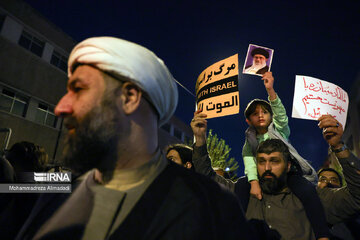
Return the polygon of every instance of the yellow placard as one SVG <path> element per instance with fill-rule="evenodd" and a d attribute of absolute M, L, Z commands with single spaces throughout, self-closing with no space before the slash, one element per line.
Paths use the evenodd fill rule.
<path fill-rule="evenodd" d="M 205 69 L 198 77 L 196 85 L 197 105 L 198 109 L 202 109 L 203 113 L 207 114 L 207 118 L 219 117 L 239 113 L 239 103 L 238 80 L 238 53 L 232 56 L 216 63 Z"/>
<path fill-rule="evenodd" d="M 235 93 L 231 93 L 203 100 L 203 101 L 199 102 L 198 107 L 198 109 L 203 109 L 203 113 L 207 114 L 207 118 L 212 118 L 225 116 L 239 113 L 239 93 L 237 92 L 233 92 Z"/>
<path fill-rule="evenodd" d="M 203 71 L 199 76 L 197 80 L 196 86 L 196 95 L 200 89 L 206 85 L 214 82 L 219 80 L 238 75 L 238 54 L 236 54 L 232 56 L 218 62 L 210 66 Z"/>

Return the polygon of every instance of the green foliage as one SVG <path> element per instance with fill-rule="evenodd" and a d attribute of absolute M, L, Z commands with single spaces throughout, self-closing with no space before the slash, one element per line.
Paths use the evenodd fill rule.
<path fill-rule="evenodd" d="M 210 129 L 208 134 L 207 141 L 207 148 L 211 159 L 211 163 L 213 168 L 220 168 L 224 170 L 227 168 L 231 169 L 228 171 L 232 173 L 232 180 L 234 180 L 238 178 L 236 172 L 239 166 L 237 161 L 233 157 L 229 159 L 229 154 L 231 150 L 231 148 L 227 145 L 226 144 L 224 139 L 219 139 L 217 135 L 218 134 L 213 134 L 212 129 Z"/>

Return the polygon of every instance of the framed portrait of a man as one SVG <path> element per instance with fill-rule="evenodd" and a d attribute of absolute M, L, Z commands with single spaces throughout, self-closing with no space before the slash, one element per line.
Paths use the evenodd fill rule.
<path fill-rule="evenodd" d="M 248 51 L 246 56 L 245 63 L 243 69 L 243 74 L 246 74 L 257 75 L 261 76 L 266 72 L 270 71 L 273 54 L 274 50 L 269 48 L 264 47 L 252 44 L 249 44 Z"/>

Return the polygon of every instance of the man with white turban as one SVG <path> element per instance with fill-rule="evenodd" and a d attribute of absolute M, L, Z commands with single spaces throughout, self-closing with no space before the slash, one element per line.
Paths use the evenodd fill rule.
<path fill-rule="evenodd" d="M 69 57 L 67 93 L 61 99 L 55 109 L 55 115 L 64 118 L 64 124 L 68 130 L 64 150 L 64 164 L 77 174 L 82 175 L 70 196 L 50 194 L 43 194 L 17 239 L 221 239 L 247 239 L 247 234 L 245 218 L 234 196 L 224 190 L 211 180 L 187 170 L 167 160 L 159 150 L 158 141 L 158 127 L 169 120 L 176 108 L 178 95 L 175 81 L 164 63 L 154 53 L 143 47 L 121 39 L 109 37 L 94 37 L 81 42 L 74 48 Z"/>

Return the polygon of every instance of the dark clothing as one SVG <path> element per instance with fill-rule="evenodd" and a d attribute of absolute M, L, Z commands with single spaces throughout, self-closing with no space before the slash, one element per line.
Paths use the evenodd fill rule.
<path fill-rule="evenodd" d="M 320 198 L 325 209 L 326 217 L 329 224 L 333 225 L 344 221 L 351 218 L 360 212 L 360 160 L 358 159 L 351 153 L 350 157 L 344 159 L 338 158 L 339 161 L 343 169 L 343 172 L 347 185 L 346 187 L 338 188 L 322 188 L 324 189 L 317 188 L 317 191 Z"/>
<path fill-rule="evenodd" d="M 0 196 L 0 205 L 1 203 L 0 212 L 0 238 L 5 240 L 6 239 L 14 239 L 17 234 L 28 217 L 33 207 L 39 196 L 39 194 L 35 193 L 2 193 Z"/>
<path fill-rule="evenodd" d="M 262 231 L 261 236 L 266 236 L 266 239 L 287 239 L 298 240 L 309 239 L 316 240 L 315 236 L 312 230 L 312 226 L 308 220 L 303 206 L 300 200 L 288 189 L 287 191 L 272 195 L 263 193 L 263 198 L 260 202 L 255 196 L 250 196 L 249 202 L 247 206 L 246 216 L 250 223 L 255 222 L 262 223 Z"/>
<path fill-rule="evenodd" d="M 236 182 L 225 179 L 215 173 L 211 167 L 210 160 L 207 153 L 206 146 L 200 148 L 194 147 L 193 160 L 196 171 L 208 176 L 218 182 L 223 184 L 237 195 L 241 204 L 246 211 L 246 216 L 250 223 L 257 229 L 256 233 L 260 236 L 260 239 L 315 239 L 312 229 L 307 217 L 303 206 L 299 199 L 288 189 L 284 192 L 275 195 L 263 194 L 263 199 L 261 201 L 254 197 L 250 196 L 250 185 L 245 177 L 241 178 Z M 351 155 L 348 159 L 338 159 L 343 166 L 344 175 L 349 187 L 339 189 L 316 189 L 324 207 L 328 224 L 334 224 L 346 220 L 360 210 L 360 175 L 355 171 L 360 169 L 360 161 L 355 156 Z"/>
<path fill-rule="evenodd" d="M 331 227 L 331 232 L 333 236 L 334 237 L 330 240 L 356 240 L 360 239 L 360 230 L 359 232 L 360 226 L 360 218 L 356 218 L 358 219 L 352 219 L 343 223 L 338 223 Z"/>
<path fill-rule="evenodd" d="M 318 193 L 324 196 L 323 198 L 332 199 L 327 201 L 323 201 L 324 208 L 332 208 L 331 213 L 327 213 L 327 218 L 330 219 L 331 227 L 331 231 L 335 237 L 331 239 L 338 239 L 345 240 L 360 239 L 360 230 L 359 232 L 360 222 L 359 218 L 360 210 L 360 183 L 359 174 L 354 171 L 356 168 L 359 172 L 360 166 L 360 161 L 353 156 L 349 157 L 351 158 L 345 159 L 341 159 L 339 158 L 347 184 L 347 188 L 333 188 L 317 189 Z M 341 192 L 341 195 L 346 195 L 351 196 L 344 200 L 332 196 L 337 192 Z M 340 217 L 344 215 L 351 216 L 343 222 Z M 353 206 L 357 206 L 357 211 L 354 211 Z M 331 207 L 334 205 L 335 207 Z"/>
<path fill-rule="evenodd" d="M 112 234 L 108 234 L 106 239 L 248 239 L 248 230 L 246 220 L 239 204 L 234 196 L 210 180 L 202 176 L 170 162 L 148 188 L 122 223 Z M 103 201 L 116 201 L 116 195 L 115 190 L 107 189 L 95 183 L 91 174 L 87 179 L 83 181 L 72 194 L 79 199 L 73 199 L 63 195 L 63 199 L 58 200 L 59 195 L 51 194 L 44 194 L 43 199 L 40 199 L 17 239 L 32 239 L 42 226 L 47 227 L 45 223 L 53 214 L 57 216 L 56 229 L 48 232 L 42 229 L 41 239 L 81 239 L 89 219 L 99 191 L 115 191 L 108 196 L 113 200 L 108 199 Z M 118 206 L 113 213 L 114 214 L 121 209 L 121 201 L 119 201 Z M 72 199 L 73 204 L 61 204 Z M 101 218 L 99 218 L 97 227 L 101 228 Z M 102 189 L 93 191 L 94 186 Z M 56 209 L 62 210 L 54 214 Z M 108 210 L 105 203 L 104 211 Z M 69 209 L 64 209 L 61 205 L 65 206 Z M 58 216 L 61 211 L 63 216 Z"/>
<path fill-rule="evenodd" d="M 0 157 L 0 183 L 11 183 L 15 182 L 16 179 L 15 172 L 12 166 L 8 160 L 4 158 Z"/>
<path fill-rule="evenodd" d="M 347 227 L 350 231 L 354 239 L 360 239 L 360 233 L 359 228 L 360 230 L 360 214 L 359 212 L 355 218 L 350 220 L 345 223 Z"/>
<path fill-rule="evenodd" d="M 295 196 L 299 199 L 302 204 L 305 211 L 307 217 L 312 227 L 316 238 L 330 237 L 330 232 L 326 222 L 326 218 L 324 208 L 316 191 L 315 185 L 310 182 L 306 179 L 296 173 L 288 173 L 287 186 Z"/>
<path fill-rule="evenodd" d="M 14 239 L 19 230 L 26 220 L 39 196 L 39 194 L 35 193 L 0 193 L 0 239 Z M 14 183 L 16 180 L 16 178 L 14 170 L 10 163 L 4 158 L 0 158 L 0 183 Z"/>

